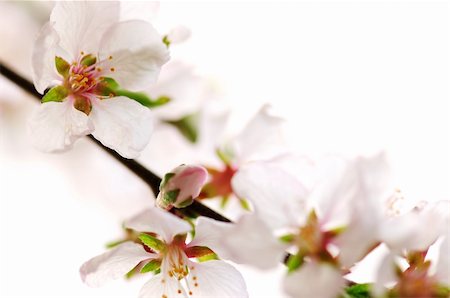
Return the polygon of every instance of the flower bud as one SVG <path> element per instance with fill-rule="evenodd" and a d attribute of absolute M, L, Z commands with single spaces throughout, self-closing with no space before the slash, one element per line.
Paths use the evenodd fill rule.
<path fill-rule="evenodd" d="M 157 197 L 156 203 L 158 207 L 165 209 L 169 209 L 173 207 L 182 208 L 191 204 L 195 198 L 199 195 L 201 190 L 207 179 L 207 173 L 206 169 L 200 166 L 184 165 L 180 165 L 165 175 L 160 185 L 160 192 Z"/>

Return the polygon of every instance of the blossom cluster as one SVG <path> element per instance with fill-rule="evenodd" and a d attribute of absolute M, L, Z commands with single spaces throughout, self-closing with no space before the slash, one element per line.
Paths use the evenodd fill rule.
<path fill-rule="evenodd" d="M 150 275 L 138 297 L 248 297 L 245 280 L 233 263 L 267 271 L 284 265 L 282 289 L 290 297 L 336 298 L 341 297 L 446 297 L 450 294 L 450 200 L 409 206 L 392 181 L 386 153 L 349 158 L 333 155 L 313 159 L 288 150 L 283 137 L 283 119 L 273 114 L 270 105 L 262 106 L 240 132 L 230 135 L 224 127 L 229 111 L 218 107 L 207 81 L 184 62 L 169 59 L 169 49 L 188 38 L 189 31 L 180 26 L 165 35 L 160 35 L 151 23 L 151 15 L 131 13 L 128 4 L 116 2 L 57 2 L 47 23 L 37 37 L 32 57 L 34 85 L 42 95 L 42 102 L 30 121 L 30 135 L 36 147 L 49 153 L 70 150 L 76 140 L 89 134 L 125 158 L 136 158 L 141 154 L 163 177 L 153 202 L 144 210 L 123 222 L 125 235 L 106 252 L 87 261 L 80 268 L 81 280 L 89 286 L 98 287 L 114 279 Z M 374 266 L 366 261 L 375 253 L 382 255 L 371 283 L 358 283 L 357 272 L 365 266 Z M 207 216 L 189 209 L 195 204 L 214 205 L 215 201 L 219 212 L 230 212 L 231 221 Z M 183 160 L 178 164 L 172 152 L 174 139 L 184 141 L 176 150 L 184 153 Z M 151 146 L 160 150 L 148 152 L 146 148 L 152 133 L 168 129 L 168 135 L 153 138 Z"/>

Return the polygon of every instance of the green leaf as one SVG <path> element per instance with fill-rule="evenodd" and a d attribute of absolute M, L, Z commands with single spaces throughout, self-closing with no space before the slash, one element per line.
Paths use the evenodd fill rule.
<path fill-rule="evenodd" d="M 346 288 L 345 291 L 347 295 L 344 297 L 353 298 L 368 298 L 372 297 L 370 293 L 370 284 L 356 284 Z"/>
<path fill-rule="evenodd" d="M 161 264 L 161 261 L 159 260 L 152 260 L 143 267 L 140 272 L 142 273 L 146 273 L 149 272 L 154 271 L 160 268 Z"/>
<path fill-rule="evenodd" d="M 58 56 L 55 56 L 55 65 L 58 73 L 65 78 L 67 78 L 68 77 L 70 68 L 70 64 L 62 58 Z"/>
<path fill-rule="evenodd" d="M 140 234 L 139 237 L 143 244 L 152 249 L 160 252 L 161 251 L 165 250 L 166 246 L 164 242 L 150 235 L 146 234 Z"/>
<path fill-rule="evenodd" d="M 177 128 L 182 135 L 188 140 L 193 143 L 197 142 L 198 136 L 198 113 L 193 113 L 195 114 L 188 115 L 178 120 L 172 121 L 166 121 L 167 123 L 172 125 Z"/>
<path fill-rule="evenodd" d="M 291 272 L 295 270 L 301 266 L 303 262 L 303 256 L 300 254 L 296 254 L 294 255 L 290 255 L 287 262 L 288 272 Z"/>
<path fill-rule="evenodd" d="M 42 97 L 42 103 L 54 101 L 57 102 L 61 102 L 66 98 L 68 94 L 68 90 L 64 87 L 60 85 L 58 86 L 56 86 L 51 89 Z"/>
<path fill-rule="evenodd" d="M 80 63 L 85 66 L 90 66 L 96 63 L 96 57 L 91 54 L 87 54 L 89 55 L 85 55 L 81 60 Z"/>
<path fill-rule="evenodd" d="M 190 258 L 197 257 L 197 258 L 212 254 L 214 254 L 214 251 L 205 246 L 193 246 L 185 249 L 185 251 L 186 255 Z"/>

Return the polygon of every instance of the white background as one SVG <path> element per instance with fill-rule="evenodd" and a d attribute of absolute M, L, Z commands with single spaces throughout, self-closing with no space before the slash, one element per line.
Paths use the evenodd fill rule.
<path fill-rule="evenodd" d="M 368 154 L 382 150 L 387 151 L 398 186 L 410 201 L 450 199 L 449 90 L 449 14 L 447 2 L 334 2 L 278 3 L 237 2 L 229 3 L 163 3 L 155 24 L 162 33 L 178 23 L 187 26 L 192 30 L 191 40 L 173 49 L 173 55 L 197 66 L 200 72 L 214 77 L 233 110 L 233 125 L 237 130 L 263 103 L 270 102 L 278 113 L 288 120 L 288 141 L 301 153 L 316 155 L 333 152 L 349 155 Z M 2 96 L 9 100 L 0 104 L 0 254 L 0 295 L 7 297 L 113 297 L 135 296 L 144 280 L 129 282 L 118 281 L 100 289 L 91 289 L 82 284 L 78 275 L 78 267 L 87 259 L 102 252 L 104 243 L 119 237 L 121 220 L 151 196 L 145 186 L 86 141 L 79 142 L 71 152 L 61 155 L 42 154 L 31 148 L 25 133 L 25 124 L 36 102 L 16 90 L 10 90 L 2 80 Z M 275 272 L 261 274 L 244 267 L 244 273 L 252 297 L 281 297 L 278 287 L 282 275 Z M 12 45 L 5 40 L 18 27 L 2 25 L 2 50 Z M 20 68 L 25 75 L 29 74 L 26 68 Z M 28 52 L 18 46 L 15 51 Z"/>

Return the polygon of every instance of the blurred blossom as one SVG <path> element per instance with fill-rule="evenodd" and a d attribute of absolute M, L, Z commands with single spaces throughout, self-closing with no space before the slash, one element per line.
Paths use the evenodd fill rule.
<path fill-rule="evenodd" d="M 189 259 L 199 257 L 213 253 L 206 245 L 211 235 L 202 231 L 206 228 L 199 224 L 196 230 L 196 235 L 192 242 L 186 244 L 186 235 L 192 228 L 188 223 L 165 211 L 155 208 L 144 211 L 125 223 L 126 227 L 137 231 L 146 232 L 139 237 L 142 243 L 126 242 L 121 244 L 109 251 L 88 261 L 81 267 L 80 272 L 83 281 L 90 286 L 100 286 L 109 281 L 123 276 L 133 269 L 143 273 L 160 269 L 160 273 L 156 273 L 142 288 L 139 297 L 234 297 L 248 297 L 244 280 L 239 272 L 230 265 L 220 260 L 214 260 L 198 263 Z"/>
<path fill-rule="evenodd" d="M 75 140 L 90 133 L 106 146 L 115 150 L 125 157 L 130 158 L 136 157 L 148 143 L 152 129 L 152 117 L 150 111 L 140 104 L 124 96 L 115 96 L 111 93 L 112 85 L 106 78 L 112 78 L 123 88 L 139 90 L 148 84 L 156 81 L 160 68 L 169 58 L 167 50 L 159 35 L 149 23 L 137 20 L 119 22 L 120 6 L 119 2 L 58 2 L 52 12 L 49 23 L 44 26 L 37 38 L 33 54 L 33 78 L 37 90 L 41 93 L 48 87 L 57 85 L 43 96 L 43 103 L 33 116 L 30 122 L 31 135 L 36 146 L 45 152 L 62 151 L 71 148 Z"/>

